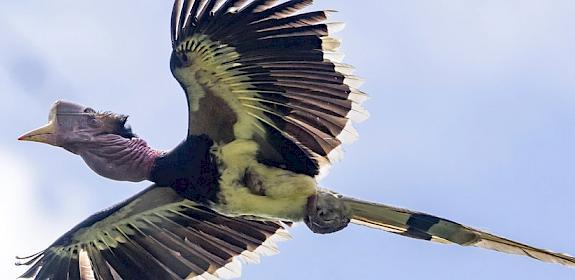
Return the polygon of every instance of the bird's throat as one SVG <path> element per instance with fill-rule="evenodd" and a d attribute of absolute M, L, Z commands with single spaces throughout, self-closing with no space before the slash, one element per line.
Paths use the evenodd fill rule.
<path fill-rule="evenodd" d="M 144 140 L 139 138 L 133 138 L 129 139 L 116 135 L 105 135 L 103 136 L 98 136 L 96 140 L 78 150 L 77 152 L 91 169 L 101 176 L 114 180 L 123 181 L 137 182 L 149 179 L 150 172 L 153 166 L 154 162 L 163 152 L 150 148 Z"/>

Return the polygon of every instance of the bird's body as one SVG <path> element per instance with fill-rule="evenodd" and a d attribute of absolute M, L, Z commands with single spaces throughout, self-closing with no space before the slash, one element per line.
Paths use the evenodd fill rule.
<path fill-rule="evenodd" d="M 82 157 L 89 167 L 100 175 L 113 180 L 137 182 L 147 180 L 155 184 L 128 200 L 90 217 L 64 235 L 44 251 L 23 260 L 31 268 L 22 276 L 40 279 L 206 279 L 239 277 L 238 259 L 256 262 L 259 256 L 275 252 L 274 240 L 286 238 L 286 224 L 303 221 L 315 233 L 329 233 L 341 230 L 351 222 L 418 239 L 467 246 L 475 246 L 527 256 L 544 261 L 574 266 L 575 258 L 540 249 L 496 236 L 435 216 L 346 197 L 318 187 L 318 179 L 341 154 L 341 145 L 353 141 L 357 134 L 352 125 L 366 118 L 368 113 L 360 107 L 366 97 L 358 88 L 362 81 L 353 75 L 352 67 L 341 63 L 338 51 L 339 41 L 330 34 L 342 25 L 325 23 L 329 11 L 297 13 L 310 4 L 312 0 L 294 0 L 278 3 L 274 0 L 209 0 L 183 1 L 176 0 L 172 16 L 172 40 L 171 71 L 186 93 L 189 115 L 188 136 L 171 151 L 158 151 L 136 136 L 126 125 L 126 116 L 103 112 L 69 102 L 57 102 L 50 112 L 48 125 L 25 135 L 19 139 L 46 143 L 63 148 Z"/>
<path fill-rule="evenodd" d="M 296 222 L 303 220 L 305 213 L 305 206 L 309 197 L 316 193 L 316 181 L 310 176 L 299 174 L 283 169 L 265 165 L 257 161 L 256 156 L 259 147 L 256 142 L 248 140 L 237 140 L 224 145 L 218 145 L 206 136 L 191 136 L 173 151 L 162 155 L 155 159 L 155 163 L 151 170 L 150 180 L 160 185 L 171 186 L 183 196 L 191 200 L 201 202 L 219 212 L 229 216 L 245 216 L 258 217 L 262 219 L 277 219 Z"/>

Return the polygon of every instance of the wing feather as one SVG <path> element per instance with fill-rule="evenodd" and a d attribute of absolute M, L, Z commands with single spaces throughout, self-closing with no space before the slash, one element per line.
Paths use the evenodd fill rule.
<path fill-rule="evenodd" d="M 87 279 L 203 279 L 236 278 L 240 276 L 241 269 L 240 261 L 258 262 L 261 255 L 267 255 L 278 252 L 274 242 L 285 238 L 286 234 L 282 224 L 278 222 L 263 222 L 223 216 L 205 207 L 181 197 L 170 188 L 152 186 L 134 197 L 114 207 L 92 216 L 61 237 L 46 250 L 24 259 L 21 265 L 31 266 L 21 277 L 40 279 L 80 279 L 80 272 Z M 84 254 L 84 261 L 80 261 L 80 254 Z"/>
<path fill-rule="evenodd" d="M 340 41 L 330 36 L 341 24 L 325 23 L 330 11 L 317 11 L 298 13 L 305 7 L 312 4 L 312 0 L 293 0 L 280 3 L 276 0 L 251 0 L 203 1 L 184 1 L 183 5 L 175 5 L 173 14 L 172 39 L 176 37 L 171 62 L 172 72 L 186 92 L 190 112 L 188 133 L 192 135 L 206 134 L 218 143 L 225 144 L 237 139 L 251 139 L 258 142 L 261 148 L 258 157 L 261 161 L 297 172 L 315 176 L 339 157 L 329 156 L 340 152 L 342 143 L 352 141 L 358 136 L 351 124 L 367 118 L 367 112 L 360 106 L 366 95 L 357 89 L 361 84 L 361 79 L 353 76 L 351 67 L 338 63 L 342 56 L 338 52 Z"/>
<path fill-rule="evenodd" d="M 90 263 L 92 267 L 94 274 L 97 275 L 97 279 L 114 279 L 108 263 L 103 256 L 101 250 L 97 249 L 95 244 L 92 242 L 86 246 L 86 251 L 89 257 Z M 27 276 L 23 278 L 28 278 Z"/>

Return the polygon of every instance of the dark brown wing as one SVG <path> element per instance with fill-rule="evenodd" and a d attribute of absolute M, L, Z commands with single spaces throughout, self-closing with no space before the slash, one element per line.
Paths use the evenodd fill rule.
<path fill-rule="evenodd" d="M 274 241 L 290 237 L 280 223 L 254 221 L 238 218 L 225 217 L 193 202 L 183 199 L 170 188 L 152 186 L 134 197 L 112 208 L 92 216 L 61 237 L 47 249 L 33 256 L 22 260 L 22 264 L 31 266 L 27 272 L 22 275 L 23 278 L 48 279 L 212 279 L 240 277 L 241 261 L 258 262 L 260 255 L 268 255 L 277 252 Z"/>
<path fill-rule="evenodd" d="M 277 4 L 275 0 L 229 0 L 225 1 L 209 0 L 176 1 L 173 12 L 172 27 L 173 54 L 171 60 L 172 73 L 186 91 L 189 108 L 189 135 L 207 134 L 218 143 L 228 143 L 236 139 L 253 139 L 260 144 L 259 159 L 266 163 L 313 176 L 340 156 L 342 143 L 354 140 L 357 135 L 350 122 L 366 119 L 367 113 L 360 105 L 365 99 L 365 95 L 357 89 L 362 82 L 352 74 L 352 67 L 340 63 L 341 55 L 337 52 L 340 42 L 330 36 L 334 29 L 342 28 L 342 24 L 326 24 L 328 11 L 297 13 L 302 9 L 311 4 L 312 0 L 294 0 Z"/>

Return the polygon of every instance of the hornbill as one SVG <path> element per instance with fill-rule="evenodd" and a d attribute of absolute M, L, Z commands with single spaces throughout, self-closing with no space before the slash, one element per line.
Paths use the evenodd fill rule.
<path fill-rule="evenodd" d="M 330 11 L 299 12 L 313 0 L 292 0 L 279 3 L 275 0 L 176 0 L 172 12 L 171 31 L 173 50 L 170 61 L 171 71 L 186 93 L 189 115 L 188 136 L 180 145 L 168 152 L 152 149 L 127 126 L 127 116 L 94 109 L 67 101 L 57 101 L 50 111 L 48 124 L 18 138 L 58 146 L 82 157 L 86 164 L 99 175 L 115 180 L 136 182 L 148 180 L 154 184 L 133 197 L 86 219 L 39 253 L 20 259 L 20 264 L 31 266 L 21 277 L 41 279 L 211 279 L 240 277 L 239 260 L 257 262 L 260 256 L 277 252 L 275 242 L 289 237 L 285 229 L 292 223 L 303 221 L 313 232 L 325 234 L 343 229 L 351 222 L 414 238 L 444 243 L 478 247 L 527 256 L 543 261 L 575 266 L 575 258 L 522 244 L 431 215 L 355 199 L 318 187 L 317 180 L 341 154 L 341 144 L 353 141 L 358 135 L 351 124 L 367 118 L 367 112 L 360 106 L 367 96 L 358 89 L 362 81 L 353 75 L 352 67 L 342 63 L 338 49 L 341 42 L 330 36 L 341 24 L 325 22 Z"/>

